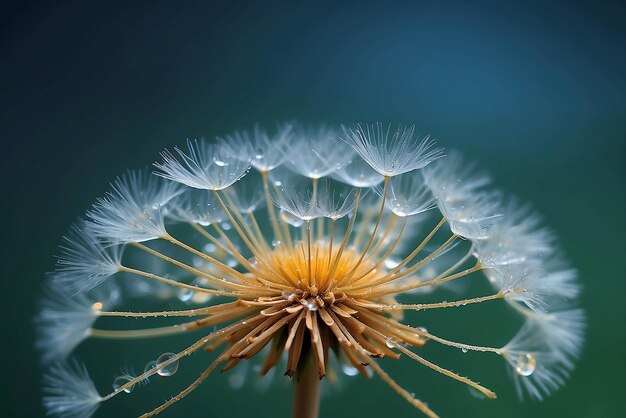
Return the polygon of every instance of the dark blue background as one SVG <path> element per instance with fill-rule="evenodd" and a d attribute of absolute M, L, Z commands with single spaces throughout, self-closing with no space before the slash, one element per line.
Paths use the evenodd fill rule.
<path fill-rule="evenodd" d="M 2 248 L 0 295 L 2 334 L 0 353 L 5 362 L 0 380 L 1 416 L 40 416 L 39 367 L 33 348 L 32 316 L 43 272 L 53 267 L 55 247 L 68 226 L 125 168 L 149 165 L 163 147 L 182 143 L 187 137 L 210 136 L 258 122 L 268 124 L 287 119 L 333 123 L 363 121 L 416 123 L 418 131 L 432 134 L 444 146 L 459 148 L 494 175 L 497 185 L 534 202 L 560 236 L 586 287 L 582 303 L 589 315 L 588 343 L 570 384 L 543 403 L 517 401 L 501 364 L 478 357 L 463 357 L 458 369 L 479 374 L 501 395 L 499 401 L 476 401 L 459 385 L 409 363 L 388 365 L 397 377 L 444 416 L 547 416 L 626 417 L 625 280 L 624 246 L 626 107 L 625 8 L 618 2 L 425 2 L 421 1 L 353 2 L 179 2 L 25 1 L 0 5 L 0 105 Z M 165 416 L 213 415 L 227 418 L 251 414 L 287 416 L 291 395 L 282 388 L 265 395 L 225 388 L 225 376 L 215 376 L 196 393 Z M 350 383 L 341 393 L 327 398 L 321 408 L 325 417 L 351 413 L 367 416 L 414 414 L 412 410 L 378 380 Z M 177 387 L 161 384 L 157 395 L 145 393 L 105 406 L 101 416 L 138 414 L 176 391 L 184 384 L 182 380 Z M 98 385 L 104 390 L 125 353 L 91 345 L 86 360 L 111 365 Z M 462 336 L 467 323 L 447 321 L 448 334 Z M 492 317 L 479 325 L 485 335 L 500 318 Z M 136 350 L 152 348 L 147 343 Z"/>

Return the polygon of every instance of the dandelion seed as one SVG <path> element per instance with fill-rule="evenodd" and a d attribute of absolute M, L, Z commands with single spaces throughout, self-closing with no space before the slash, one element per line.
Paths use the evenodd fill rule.
<path fill-rule="evenodd" d="M 542 399 L 565 383 L 580 352 L 584 334 L 585 314 L 574 306 L 579 290 L 576 271 L 567 265 L 554 239 L 528 207 L 489 188 L 491 182 L 452 151 L 447 158 L 431 139 L 416 139 L 413 127 L 394 130 L 379 124 L 345 128 L 340 136 L 332 127 L 309 131 L 298 125 L 283 125 L 272 135 L 258 128 L 228 135 L 214 143 L 189 140 L 187 151 L 163 152 L 155 174 L 131 171 L 114 182 L 112 191 L 97 201 L 84 222 L 77 223 L 63 243 L 56 272 L 47 277 L 46 293 L 36 320 L 43 360 L 52 365 L 44 378 L 44 403 L 51 416 L 90 417 L 98 406 L 151 381 L 152 376 L 173 376 L 192 353 L 209 352 L 206 367 L 188 387 L 142 416 L 157 415 L 193 391 L 218 368 L 231 374 L 227 381 L 232 388 L 243 388 L 252 370 L 261 376 L 261 388 L 282 376 L 295 384 L 294 416 L 316 418 L 321 384 L 336 386 L 339 376 L 375 375 L 426 416 L 437 417 L 429 405 L 398 384 L 381 366 L 377 359 L 402 357 L 467 386 L 477 396 L 494 399 L 495 392 L 420 355 L 425 343 L 451 348 L 468 359 L 475 350 L 503 358 L 520 396 Z M 524 323 L 510 342 L 498 348 L 451 341 L 421 325 L 403 323 L 403 312 L 455 308 L 500 301 L 520 315 Z M 85 338 L 122 340 L 132 349 L 132 339 L 168 336 L 172 349 L 155 359 L 147 359 L 142 374 L 125 373 L 114 379 L 112 392 L 100 397 L 82 364 L 64 360 Z M 488 295 L 467 295 L 446 302 L 434 289 L 466 290 L 462 283 L 486 279 L 495 289 Z M 147 322 L 156 317 L 168 317 L 175 323 L 160 327 L 115 326 L 115 321 L 134 319 Z M 175 336 L 192 332 L 201 333 L 195 343 L 182 347 Z M 162 311 L 139 311 L 140 299 L 151 304 L 163 303 Z M 111 317 L 106 328 L 98 320 L 102 317 Z"/>

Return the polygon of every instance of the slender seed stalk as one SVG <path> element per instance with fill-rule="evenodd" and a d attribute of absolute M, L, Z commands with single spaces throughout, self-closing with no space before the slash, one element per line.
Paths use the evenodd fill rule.
<path fill-rule="evenodd" d="M 319 410 L 320 391 L 321 381 L 317 372 L 312 356 L 308 355 L 305 361 L 305 366 L 295 382 L 293 409 L 292 418 L 317 418 Z"/>

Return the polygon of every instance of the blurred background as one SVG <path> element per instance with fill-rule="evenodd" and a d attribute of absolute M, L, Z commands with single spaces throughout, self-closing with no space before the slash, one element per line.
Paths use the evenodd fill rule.
<path fill-rule="evenodd" d="M 4 417 L 42 417 L 39 362 L 33 347 L 32 320 L 45 271 L 53 269 L 57 243 L 75 218 L 108 188 L 108 183 L 124 170 L 149 165 L 164 147 L 184 143 L 186 138 L 209 137 L 258 123 L 268 126 L 285 119 L 331 123 L 370 121 L 415 124 L 419 132 L 431 134 L 443 146 L 459 149 L 494 176 L 496 185 L 531 202 L 558 234 L 585 287 L 581 303 L 588 313 L 588 338 L 582 357 L 568 385 L 543 402 L 518 401 L 501 360 L 478 354 L 436 353 L 436 360 L 478 380 L 498 392 L 499 400 L 477 400 L 461 385 L 408 361 L 383 363 L 399 382 L 445 417 L 575 417 L 626 417 L 626 336 L 625 189 L 626 98 L 625 9 L 621 2 L 443 2 L 439 1 L 335 2 L 200 2 L 22 1 L 0 5 L 0 117 L 2 212 L 0 298 L 2 336 L 0 355 L 7 363 L 0 379 L 0 415 Z M 268 392 L 229 389 L 228 376 L 216 374 L 187 399 L 163 414 L 170 417 L 197 416 L 290 416 L 291 393 L 287 385 L 272 386 Z M 322 416 L 420 416 L 379 379 L 345 382 L 342 389 L 323 398 Z M 131 348 L 89 342 L 80 347 L 78 355 L 92 367 L 98 387 L 104 392 L 121 365 L 131 364 L 140 370 L 153 352 L 177 351 L 185 340 L 144 341 Z M 171 381 L 159 382 L 102 406 L 97 416 L 136 416 L 172 396 L 199 372 L 203 356 L 197 355 Z M 506 341 L 511 335 L 493 335 L 505 317 L 472 310 L 419 318 L 423 325 L 445 327 L 446 335 L 470 342 Z"/>

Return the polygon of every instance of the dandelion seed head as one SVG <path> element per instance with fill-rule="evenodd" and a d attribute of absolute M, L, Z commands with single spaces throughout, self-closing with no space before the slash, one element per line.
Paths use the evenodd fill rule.
<path fill-rule="evenodd" d="M 290 123 L 268 132 L 259 127 L 223 136 L 214 141 L 189 140 L 185 150 L 164 151 L 154 173 L 136 170 L 120 177 L 63 241 L 56 271 L 47 278 L 47 292 L 36 321 L 39 332 L 38 346 L 45 361 L 64 360 L 85 338 L 122 340 L 130 348 L 134 338 L 168 337 L 173 349 L 154 359 L 147 358 L 141 375 L 125 372 L 115 378 L 111 393 L 100 398 L 83 367 L 71 362 L 53 364 L 45 379 L 48 396 L 43 400 L 50 414 L 60 416 L 90 416 L 101 402 L 138 389 L 154 376 L 171 377 L 192 353 L 209 352 L 206 369 L 184 390 L 146 414 L 153 417 L 193 391 L 218 368 L 229 373 L 228 385 L 237 390 L 246 387 L 252 373 L 261 376 L 255 386 L 265 388 L 282 376 L 317 385 L 322 378 L 335 388 L 342 377 L 377 375 L 408 402 L 430 417 L 435 415 L 428 405 L 398 384 L 378 363 L 378 358 L 405 358 L 468 386 L 481 397 L 496 398 L 493 391 L 422 356 L 426 344 L 455 349 L 470 361 L 471 352 L 482 351 L 503 359 L 519 394 L 541 400 L 565 383 L 579 356 L 584 335 L 584 312 L 575 306 L 578 295 L 577 272 L 564 259 L 553 234 L 529 206 L 492 188 L 490 178 L 466 163 L 456 151 L 445 154 L 430 137 L 419 138 L 412 127 L 393 128 L 382 124 L 316 128 Z M 462 313 L 466 305 L 504 303 L 524 321 L 511 341 L 500 347 L 486 347 L 445 339 L 447 332 L 404 319 L 407 311 L 453 309 Z M 493 287 L 492 294 L 465 294 L 475 287 L 466 284 L 484 279 Z M 168 317 L 174 324 L 159 327 L 136 325 L 155 317 Z M 179 347 L 177 336 L 192 332 L 201 336 L 194 344 Z M 137 307 L 162 305 L 161 310 L 142 311 Z M 112 325 L 134 319 L 133 327 Z"/>

